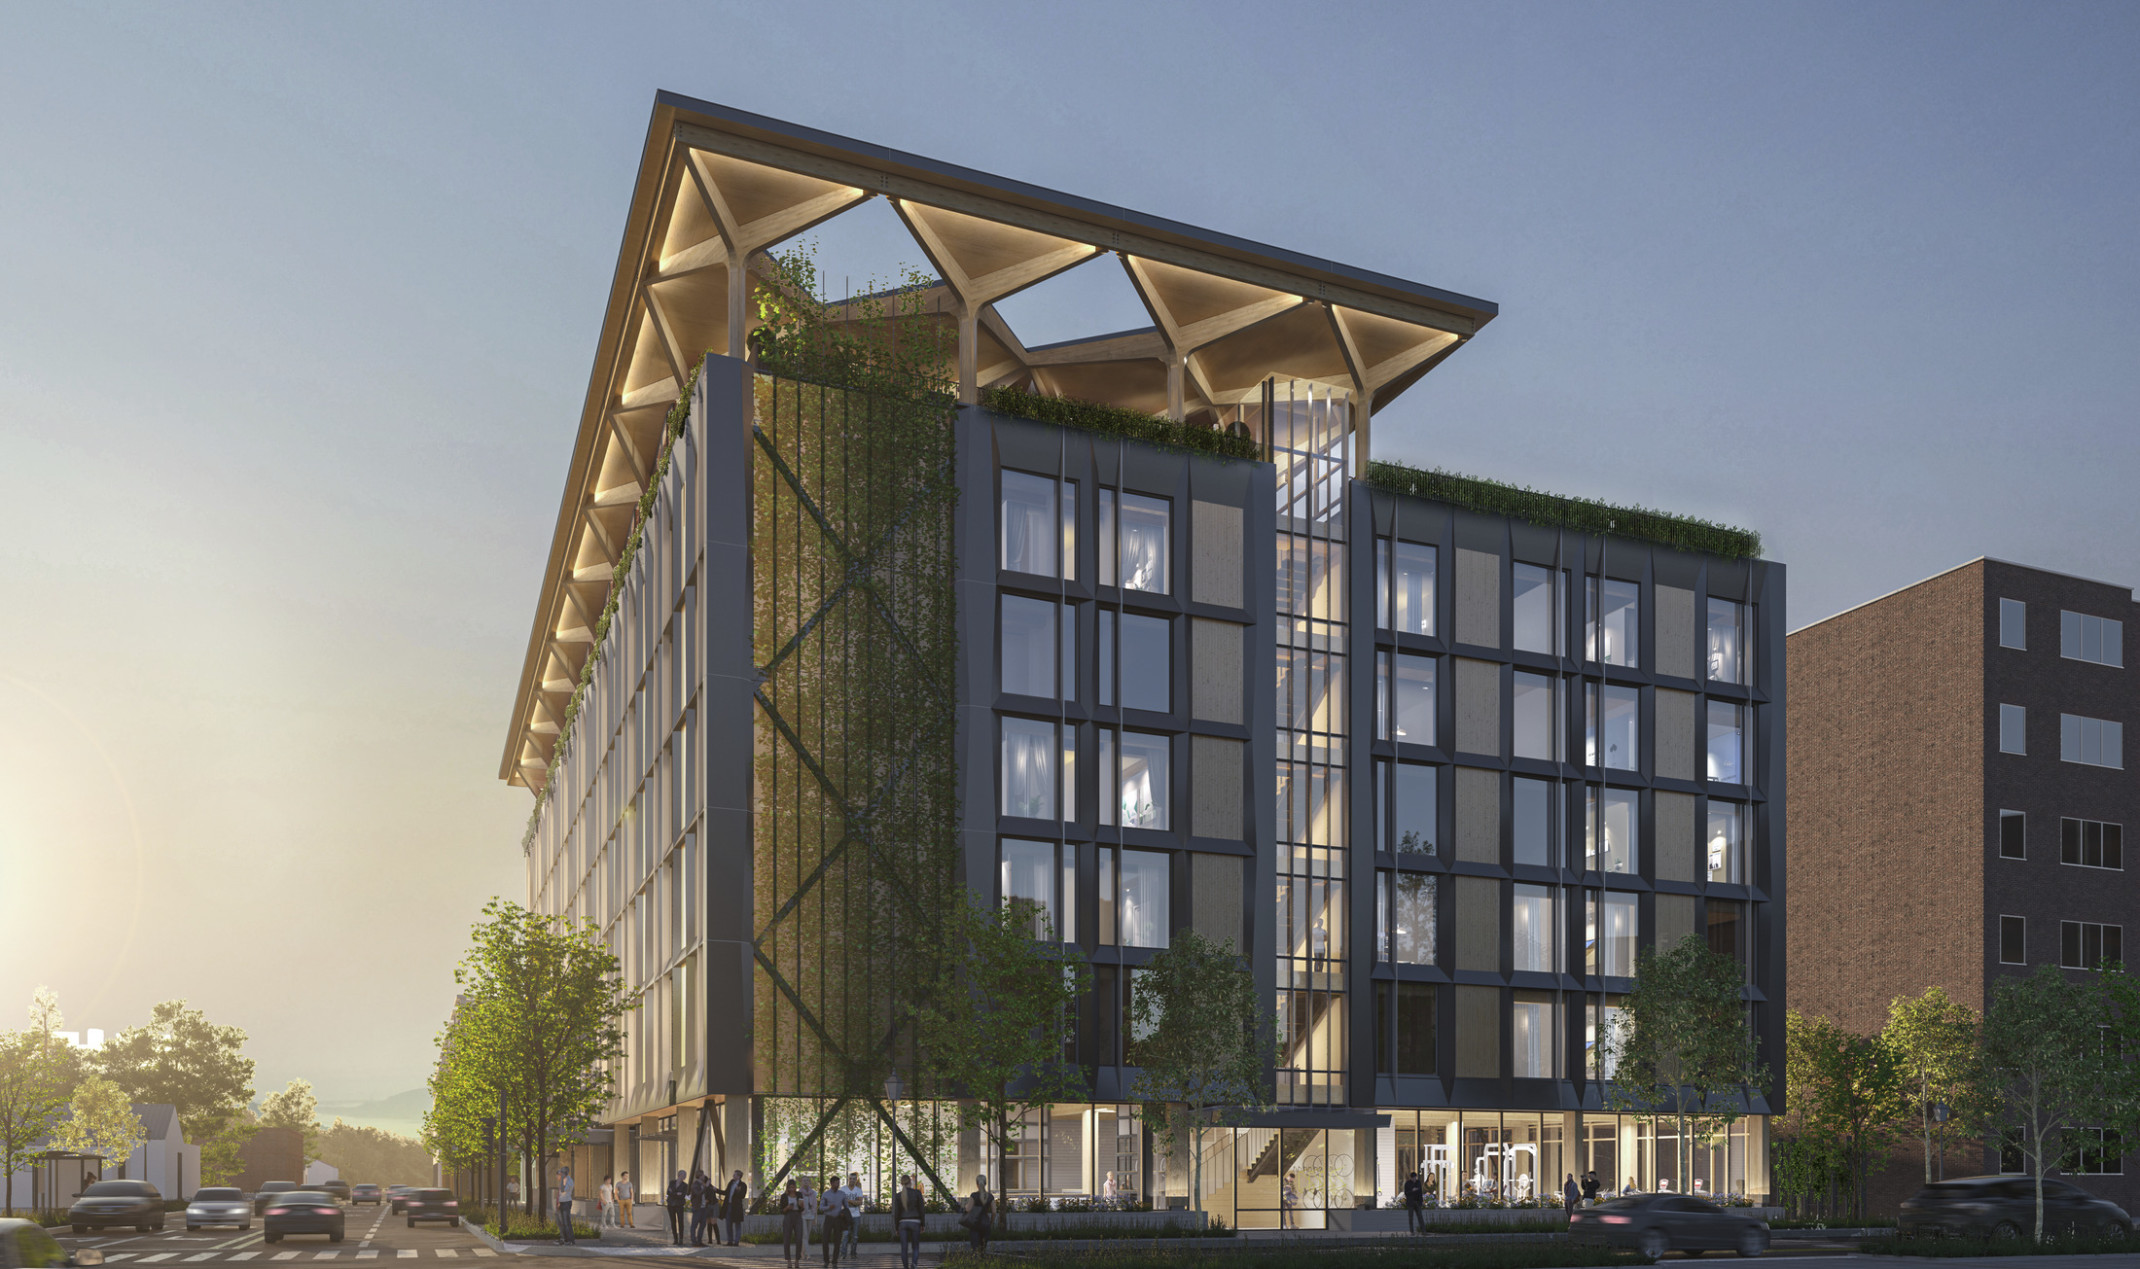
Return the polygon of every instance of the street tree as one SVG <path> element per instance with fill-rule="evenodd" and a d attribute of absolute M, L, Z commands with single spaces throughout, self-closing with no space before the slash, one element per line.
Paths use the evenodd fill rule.
<path fill-rule="evenodd" d="M 317 1098 L 308 1080 L 293 1077 L 282 1091 L 270 1094 L 262 1100 L 258 1116 L 259 1126 L 292 1129 L 300 1135 L 304 1163 L 309 1164 L 319 1159 L 318 1149 L 321 1130 L 317 1115 Z"/>
<path fill-rule="evenodd" d="M 1934 986 L 1918 997 L 1893 999 L 1882 1038 L 1899 1061 L 1917 1103 L 1927 1185 L 1933 1183 L 1935 1149 L 1943 1170 L 1946 1133 L 1980 1123 L 1984 1108 L 1976 1076 L 1979 1070 L 1977 1051 L 1980 1017 L 1974 1009 L 1951 998 L 1942 987 Z M 1947 1106 L 1947 1118 L 1935 1121 L 1934 1105 Z"/>
<path fill-rule="evenodd" d="M 1146 1117 L 1171 1155 L 1186 1136 L 1190 1141 L 1193 1206 L 1201 1212 L 1204 1130 L 1214 1122 L 1234 1122 L 1247 1113 L 1268 1108 L 1264 1071 L 1276 1058 L 1273 1018 L 1255 988 L 1253 975 L 1230 941 L 1215 944 L 1194 930 L 1180 932 L 1135 975 L 1130 1000 L 1132 1063 L 1140 1068 L 1130 1094 L 1144 1104 Z"/>
<path fill-rule="evenodd" d="M 1787 1104 L 1797 1104 L 1813 1141 L 1825 1143 L 1840 1159 L 1854 1217 L 1863 1218 L 1870 1159 L 1908 1113 L 1910 1088 L 1901 1056 L 1880 1035 L 1853 1034 L 1826 1017 L 1801 1015 L 1793 1011 L 1786 1014 L 1787 1072 L 1795 1072 L 1802 1082 L 1787 1089 Z"/>
<path fill-rule="evenodd" d="M 2116 1112 L 2110 1101 L 2122 1075 L 2102 1026 L 2109 1007 L 2099 982 L 2074 982 L 2057 966 L 2044 964 L 2029 976 L 1998 978 L 1982 1025 L 1981 1078 L 1996 1098 L 1993 1124 L 2017 1142 L 2035 1189 L 2034 1241 L 2045 1239 L 2043 1187 L 2045 1176 L 2065 1158 L 2069 1130 L 2098 1124 Z"/>
<path fill-rule="evenodd" d="M 1634 987 L 1623 1000 L 1616 1022 L 1599 1041 L 1604 1069 L 1613 1072 L 1604 1090 L 1607 1105 L 1658 1121 L 1671 1120 L 1677 1127 L 1676 1169 L 1682 1185 L 1692 1173 L 1694 1132 L 1710 1134 L 1745 1115 L 1747 1089 L 1766 1081 L 1766 1069 L 1758 1060 L 1742 992 L 1744 970 L 1736 959 L 1711 951 L 1703 939 L 1690 935 L 1665 951 L 1645 951 L 1638 957 Z"/>
<path fill-rule="evenodd" d="M 382 1184 L 430 1185 L 433 1175 L 432 1156 L 418 1140 L 369 1126 L 351 1125 L 339 1118 L 320 1132 L 318 1159 L 335 1166 L 343 1177 L 365 1177 Z"/>
<path fill-rule="evenodd" d="M 1092 973 L 1074 944 L 1058 943 L 1045 915 L 1018 901 L 1000 907 L 968 899 L 949 905 L 946 955 L 937 964 L 939 979 L 917 997 L 915 1024 L 929 1082 L 939 1094 L 959 1097 L 960 1127 L 978 1130 L 1002 1160 L 1010 1155 L 1028 1110 L 1052 1102 L 1082 1099 L 1088 1094 L 1072 1047 L 1076 1002 L 1089 988 Z M 1008 1182 L 996 1168 L 997 1211 L 1003 1211 Z"/>
<path fill-rule="evenodd" d="M 146 1131 L 125 1090 L 109 1078 L 90 1076 L 74 1090 L 68 1114 L 52 1138 L 54 1146 L 62 1150 L 123 1165 L 146 1140 Z"/>
<path fill-rule="evenodd" d="M 628 1007 L 620 966 L 591 920 L 575 924 L 493 898 L 472 932 L 473 945 L 454 973 L 468 1012 L 464 1023 L 441 1035 L 442 1060 L 471 1064 L 462 1076 L 492 1103 L 502 1091 L 511 1117 L 506 1129 L 524 1157 L 541 1164 L 558 1144 L 576 1140 L 591 1128 L 613 1093 L 612 1063 L 623 1054 L 622 1016 Z M 548 1185 L 527 1186 L 530 1210 L 546 1210 Z"/>
<path fill-rule="evenodd" d="M 201 1147 L 201 1182 L 223 1183 L 243 1169 L 238 1151 L 253 1130 L 246 1111 L 253 1097 L 254 1062 L 242 1052 L 247 1038 L 242 1028 L 215 1024 L 181 999 L 157 1003 L 147 1024 L 129 1028 L 107 1041 L 91 1060 L 92 1069 L 124 1090 L 132 1102 L 173 1104 L 187 1138 Z"/>
<path fill-rule="evenodd" d="M 67 1114 L 71 1098 L 71 1082 L 60 1057 L 47 1050 L 45 1038 L 38 1029 L 0 1033 L 0 1176 L 4 1176 L 4 1198 L 0 1198 L 0 1212 L 13 1214 L 13 1177 L 38 1154 L 42 1143 Z"/>

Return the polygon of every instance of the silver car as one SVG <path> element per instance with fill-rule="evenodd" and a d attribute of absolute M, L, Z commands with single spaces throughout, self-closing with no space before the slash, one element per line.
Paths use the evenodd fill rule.
<path fill-rule="evenodd" d="M 197 1230 L 204 1226 L 229 1225 L 248 1231 L 252 1225 L 252 1206 L 241 1189 L 233 1187 L 204 1187 L 196 1191 L 186 1210 L 186 1229 Z"/>

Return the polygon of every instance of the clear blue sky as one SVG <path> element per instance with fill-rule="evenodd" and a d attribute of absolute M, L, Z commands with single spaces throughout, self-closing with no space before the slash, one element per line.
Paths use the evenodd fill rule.
<path fill-rule="evenodd" d="M 264 1083 L 308 1074 L 331 1096 L 379 1096 L 420 1082 L 466 926 L 484 895 L 522 893 L 517 839 L 528 801 L 493 778 L 653 92 L 662 87 L 1499 301 L 1503 317 L 1377 421 L 1379 453 L 1753 525 L 1791 569 L 1793 627 L 1982 554 L 2134 583 L 2140 340 L 2140 8 L 2129 4 L 1467 5 L 192 5 L 11 5 L 0 11 L 0 682 L 0 865 L 12 911 L 0 934 L 0 1012 L 51 982 L 76 1025 L 120 1027 L 176 994 L 253 1030 Z M 367 971 L 353 1019 L 339 990 L 277 998 L 270 970 L 337 960 Z"/>

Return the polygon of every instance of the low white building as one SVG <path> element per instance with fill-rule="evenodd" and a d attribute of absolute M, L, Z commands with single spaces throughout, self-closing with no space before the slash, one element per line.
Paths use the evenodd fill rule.
<path fill-rule="evenodd" d="M 179 1117 L 171 1104 L 134 1103 L 132 1109 L 144 1127 L 144 1142 L 124 1161 L 105 1160 L 52 1149 L 49 1139 L 38 1146 L 38 1158 L 11 1178 L 16 1207 L 61 1207 L 71 1204 L 88 1182 L 118 1178 L 146 1180 L 168 1199 L 189 1198 L 200 1182 L 200 1147 L 185 1142 Z"/>
<path fill-rule="evenodd" d="M 339 1179 L 339 1170 L 336 1166 L 320 1161 L 313 1161 L 306 1165 L 303 1176 L 303 1183 L 307 1186 L 313 1186 L 326 1181 Z"/>

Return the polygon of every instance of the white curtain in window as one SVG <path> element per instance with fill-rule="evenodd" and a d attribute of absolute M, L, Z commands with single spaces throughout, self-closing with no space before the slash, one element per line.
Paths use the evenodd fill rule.
<path fill-rule="evenodd" d="M 1056 482 L 1046 478 L 1004 470 L 1002 477 L 1002 569 L 1054 577 L 1057 531 L 1055 499 Z"/>
<path fill-rule="evenodd" d="M 1120 513 L 1120 564 L 1121 584 L 1124 589 L 1160 593 L 1169 593 L 1167 548 L 1169 509 L 1166 500 L 1125 493 L 1122 497 Z"/>
<path fill-rule="evenodd" d="M 1169 938 L 1169 857 L 1164 853 L 1127 850 L 1121 852 L 1120 875 L 1118 881 L 1118 923 L 1121 945 L 1131 947 L 1165 948 Z"/>
<path fill-rule="evenodd" d="M 1031 818 L 1052 818 L 1054 814 L 1056 728 L 1054 724 L 1004 717 L 1002 745 L 1002 814 Z"/>
<path fill-rule="evenodd" d="M 1126 827 L 1165 829 L 1169 827 L 1169 742 L 1168 737 L 1125 732 L 1120 735 L 1120 769 L 1118 802 L 1121 824 Z"/>
<path fill-rule="evenodd" d="M 1512 918 L 1513 968 L 1518 971 L 1557 973 L 1555 959 L 1555 907 L 1553 891 L 1544 886 L 1518 885 L 1514 887 Z"/>

